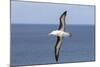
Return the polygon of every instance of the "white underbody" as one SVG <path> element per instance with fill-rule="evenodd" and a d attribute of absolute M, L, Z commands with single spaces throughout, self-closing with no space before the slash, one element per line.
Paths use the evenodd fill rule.
<path fill-rule="evenodd" d="M 51 31 L 53 32 L 49 33 L 49 35 L 53 35 L 63 37 L 69 37 L 71 34 L 69 32 L 65 32 L 60 30 L 54 30 L 56 31 Z"/>

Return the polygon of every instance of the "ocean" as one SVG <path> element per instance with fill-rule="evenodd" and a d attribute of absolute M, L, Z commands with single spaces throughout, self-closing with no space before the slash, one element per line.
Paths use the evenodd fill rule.
<path fill-rule="evenodd" d="M 58 27 L 58 25 L 48 24 L 11 24 L 11 55 L 10 57 L 11 65 L 30 65 L 47 64 L 54 64 L 56 63 L 54 53 L 54 48 L 56 41 L 56 37 L 54 36 L 49 36 L 48 33 L 50 33 L 52 31 L 57 29 Z M 95 59 L 95 28 L 94 30 L 95 26 L 93 25 L 67 25 L 66 28 L 66 32 L 70 32 L 72 33 L 72 37 L 64 38 L 64 42 L 61 47 L 59 60 L 61 64 L 62 63 L 68 63 L 79 62 L 83 62 L 94 61 Z"/>

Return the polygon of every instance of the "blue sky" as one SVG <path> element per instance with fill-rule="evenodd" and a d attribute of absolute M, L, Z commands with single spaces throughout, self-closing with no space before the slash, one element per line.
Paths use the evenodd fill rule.
<path fill-rule="evenodd" d="M 11 23 L 14 24 L 58 24 L 59 22 L 59 18 L 61 14 L 65 11 L 69 11 L 68 12 L 66 19 L 66 23 L 69 24 L 94 24 L 95 18 L 94 20 L 95 16 L 95 13 L 94 15 L 95 11 L 95 6 L 91 5 L 93 6 L 74 5 L 72 5 L 58 4 L 42 3 L 25 2 L 16 1 L 12 1 L 11 4 Z"/>

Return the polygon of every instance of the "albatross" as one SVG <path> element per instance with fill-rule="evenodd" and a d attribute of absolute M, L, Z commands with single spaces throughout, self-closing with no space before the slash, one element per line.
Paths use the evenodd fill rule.
<path fill-rule="evenodd" d="M 57 63 L 59 61 L 59 57 L 60 49 L 64 39 L 64 37 L 71 37 L 73 35 L 69 32 L 65 32 L 65 19 L 67 12 L 68 11 L 66 11 L 62 13 L 59 19 L 60 20 L 60 24 L 58 30 L 55 30 L 49 33 L 49 35 L 53 35 L 56 36 L 57 40 L 55 46 L 54 50 L 55 48 L 55 59 Z"/>

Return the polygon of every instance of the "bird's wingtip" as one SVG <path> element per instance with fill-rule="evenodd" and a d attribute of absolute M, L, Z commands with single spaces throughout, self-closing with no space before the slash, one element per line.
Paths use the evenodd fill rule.
<path fill-rule="evenodd" d="M 66 15 L 67 13 L 67 11 L 66 11 L 62 14 Z"/>

